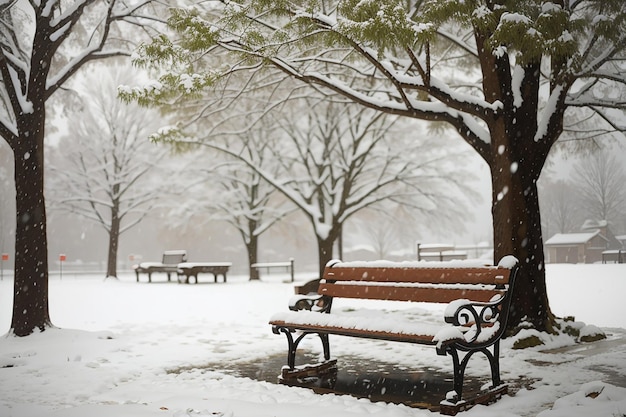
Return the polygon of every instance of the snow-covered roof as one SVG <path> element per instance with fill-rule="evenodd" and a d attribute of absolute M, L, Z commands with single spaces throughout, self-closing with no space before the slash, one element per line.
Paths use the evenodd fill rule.
<path fill-rule="evenodd" d="M 558 233 L 553 236 L 544 243 L 547 245 L 573 245 L 582 244 L 586 243 L 599 234 L 600 230 L 596 230 L 593 232 L 569 233 Z"/>

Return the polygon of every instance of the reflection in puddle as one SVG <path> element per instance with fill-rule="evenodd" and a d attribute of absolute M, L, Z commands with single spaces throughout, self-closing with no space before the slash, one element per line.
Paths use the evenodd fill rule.
<path fill-rule="evenodd" d="M 310 388 L 320 393 L 336 393 L 368 398 L 372 401 L 380 401 L 406 404 L 414 407 L 435 408 L 452 388 L 452 374 L 430 368 L 413 370 L 383 362 L 351 356 L 338 357 L 338 372 L 327 378 L 302 378 L 297 385 Z M 286 354 L 268 356 L 262 360 L 224 364 L 208 364 L 194 368 L 209 369 L 235 376 L 273 383 L 278 383 L 281 369 L 286 363 Z M 466 376 L 464 388 L 464 395 L 479 391 L 481 382 Z M 297 364 L 318 363 L 318 356 L 307 353 L 303 354 L 299 353 L 296 359 Z M 178 369 L 175 373 L 184 372 L 186 369 Z"/>

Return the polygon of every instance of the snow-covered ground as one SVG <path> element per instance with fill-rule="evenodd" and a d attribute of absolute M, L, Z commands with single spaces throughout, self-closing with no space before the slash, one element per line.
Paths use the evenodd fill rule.
<path fill-rule="evenodd" d="M 129 273 L 116 282 L 87 275 L 52 276 L 50 283 L 50 311 L 52 320 L 58 328 L 24 338 L 0 337 L 0 417 L 106 417 L 234 416 L 238 417 L 381 416 L 429 416 L 438 414 L 427 410 L 337 395 L 318 395 L 307 389 L 289 387 L 238 376 L 232 372 L 247 363 L 263 363 L 287 351 L 284 335 L 273 335 L 267 322 L 272 314 L 285 308 L 293 291 L 292 284 L 283 282 L 286 276 L 272 275 L 259 282 L 248 282 L 243 277 L 231 276 L 227 284 L 209 283 L 208 276 L 201 277 L 201 285 L 186 285 L 162 282 L 137 284 Z M 511 350 L 509 340 L 504 343 L 501 362 L 503 379 L 511 384 L 512 394 L 489 406 L 478 406 L 462 415 L 491 417 L 522 416 L 622 416 L 626 413 L 626 265 L 549 265 L 547 271 L 552 310 L 559 316 L 574 315 L 576 320 L 603 327 L 610 340 L 561 349 L 555 349 L 572 341 L 567 338 L 552 339 L 541 349 Z M 411 368 L 438 368 L 449 373 L 450 358 L 437 356 L 433 348 L 337 337 L 331 341 L 334 357 L 349 358 L 394 363 Z M 5 277 L 0 283 L 0 334 L 8 332 L 12 306 L 12 279 Z M 441 320 L 442 306 L 412 306 L 397 313 L 411 319 L 435 323 Z M 485 361 L 475 356 L 468 371 L 469 376 L 486 376 Z M 306 348 L 319 353 L 319 341 L 312 337 Z"/>

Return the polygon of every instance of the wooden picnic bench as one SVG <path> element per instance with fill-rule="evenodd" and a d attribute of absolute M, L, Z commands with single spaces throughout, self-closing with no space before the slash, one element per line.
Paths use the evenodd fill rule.
<path fill-rule="evenodd" d="M 152 282 L 152 273 L 158 272 L 159 273 L 166 273 L 167 275 L 168 282 L 171 281 L 171 273 L 177 274 L 178 270 L 178 264 L 186 261 L 187 254 L 185 250 L 171 250 L 167 251 L 164 251 L 162 257 L 162 262 L 143 262 L 132 266 L 136 274 L 136 281 L 139 282 L 139 277 L 142 272 L 148 275 L 148 282 Z"/>
<path fill-rule="evenodd" d="M 219 274 L 223 277 L 223 282 L 227 283 L 227 273 L 232 264 L 229 262 L 187 262 L 185 263 L 180 263 L 177 268 L 178 280 L 181 283 L 190 283 L 190 278 L 194 277 L 194 283 L 198 283 L 198 274 L 203 273 L 209 273 L 213 274 L 215 283 Z"/>
<path fill-rule="evenodd" d="M 321 376 L 336 368 L 336 360 L 331 360 L 329 334 L 435 346 L 438 355 L 450 355 L 453 363 L 453 389 L 440 404 L 440 412 L 453 415 L 478 403 L 488 403 L 498 399 L 507 391 L 507 386 L 500 381 L 499 342 L 505 331 L 518 264 L 514 257 L 508 256 L 501 260 L 497 267 L 480 265 L 478 261 L 420 262 L 348 262 L 332 261 L 326 267 L 316 293 L 307 295 L 293 296 L 288 311 L 277 313 L 270 320 L 273 332 L 286 335 L 288 344 L 287 366 L 282 369 L 281 380 L 286 383 L 298 382 L 298 378 L 315 376 L 316 368 Z M 442 325 L 427 325 L 423 323 L 402 323 L 397 316 L 390 318 L 360 318 L 352 314 L 330 313 L 333 301 L 339 298 L 416 302 L 448 304 Z M 472 399 L 462 398 L 465 369 L 470 359 L 477 351 L 485 355 L 491 368 L 491 385 Z M 310 334 L 320 336 L 325 360 L 319 364 L 295 367 L 296 350 L 301 341 Z"/>

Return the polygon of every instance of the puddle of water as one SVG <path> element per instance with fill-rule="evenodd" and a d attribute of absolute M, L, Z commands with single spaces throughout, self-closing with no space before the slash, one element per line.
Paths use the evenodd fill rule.
<path fill-rule="evenodd" d="M 371 400 L 407 404 L 415 407 L 436 408 L 448 391 L 452 390 L 452 374 L 433 369 L 425 369 L 411 370 L 388 363 L 351 356 L 338 357 L 337 373 L 328 378 L 307 378 L 297 386 L 310 388 L 320 393 L 346 394 Z M 196 369 L 208 369 L 239 377 L 244 377 L 271 383 L 279 383 L 279 376 L 281 369 L 286 363 L 286 354 L 268 356 L 252 362 L 241 362 L 226 364 L 210 364 L 194 367 Z M 469 377 L 465 377 L 464 397 L 479 392 L 480 387 L 489 377 L 485 375 L 485 381 L 479 381 Z M 312 364 L 318 362 L 318 356 L 307 352 L 303 353 L 299 353 L 296 359 L 297 364 L 307 363 Z M 184 372 L 190 368 L 169 371 L 175 373 Z"/>

